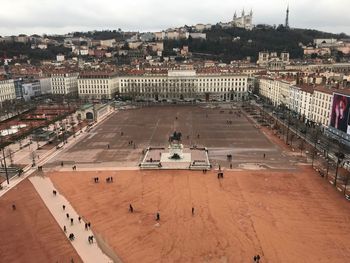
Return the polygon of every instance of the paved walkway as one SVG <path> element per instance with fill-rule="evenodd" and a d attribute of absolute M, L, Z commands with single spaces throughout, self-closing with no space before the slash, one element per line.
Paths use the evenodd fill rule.
<path fill-rule="evenodd" d="M 91 229 L 85 231 L 85 223 L 82 219 L 80 224 L 78 218 L 79 216 L 64 196 L 58 193 L 55 197 L 53 194 L 53 189 L 55 189 L 49 177 L 34 176 L 29 178 L 31 182 L 49 210 L 57 222 L 61 227 L 63 232 L 63 226 L 66 226 L 67 230 L 67 238 L 70 233 L 73 233 L 75 237 L 74 241 L 71 242 L 73 246 L 83 261 L 87 263 L 90 262 L 94 263 L 113 262 L 108 256 L 104 254 L 97 244 L 95 238 L 93 244 L 88 243 L 88 237 L 94 235 Z M 73 225 L 71 225 L 70 219 L 66 218 L 66 213 L 68 213 L 70 218 L 74 219 Z M 63 203 L 66 206 L 64 211 L 62 207 Z"/>

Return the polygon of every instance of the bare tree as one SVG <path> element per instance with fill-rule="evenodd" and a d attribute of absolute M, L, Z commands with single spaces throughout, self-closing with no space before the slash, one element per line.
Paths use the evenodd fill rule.
<path fill-rule="evenodd" d="M 347 190 L 347 186 L 350 180 L 350 173 L 346 173 L 344 180 L 344 192 L 343 192 L 345 196 Z"/>
<path fill-rule="evenodd" d="M 305 149 L 305 143 L 303 139 L 301 139 L 299 146 L 299 148 L 301 152 L 301 157 L 302 155 L 302 154 Z"/>
<path fill-rule="evenodd" d="M 293 145 L 293 141 L 295 137 L 295 135 L 293 132 L 290 136 L 290 142 L 291 148 Z"/>
<path fill-rule="evenodd" d="M 14 153 L 12 149 L 9 147 L 7 149 L 7 156 L 8 156 L 10 160 L 11 166 L 13 165 L 13 157 Z"/>

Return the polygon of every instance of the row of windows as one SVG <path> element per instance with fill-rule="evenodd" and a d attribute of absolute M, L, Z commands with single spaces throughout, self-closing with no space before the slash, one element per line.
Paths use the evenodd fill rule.
<path fill-rule="evenodd" d="M 90 88 L 97 89 L 106 89 L 109 87 L 106 85 L 79 85 L 79 89 L 88 89 L 86 88 L 92 89 Z"/>
<path fill-rule="evenodd" d="M 86 90 L 82 89 L 84 90 L 79 90 L 79 93 L 82 94 L 108 94 L 108 90 Z"/>
<path fill-rule="evenodd" d="M 0 96 L 0 101 L 3 101 L 13 99 L 15 98 L 15 95 L 14 94 L 10 94 L 8 95 L 4 95 Z"/>
<path fill-rule="evenodd" d="M 234 89 L 223 88 L 205 89 L 200 89 L 182 88 L 178 89 L 174 88 L 167 88 L 159 89 L 155 88 L 145 89 L 122 88 L 120 90 L 121 93 L 136 92 L 141 92 L 139 93 L 148 92 L 194 92 L 242 92 L 246 91 L 246 90 L 242 88 Z"/>
<path fill-rule="evenodd" d="M 163 79 L 121 79 L 121 83 L 152 83 L 171 82 L 216 82 L 236 82 L 241 81 L 245 82 L 247 80 L 244 78 L 238 78 L 226 79 L 228 78 L 222 79 L 211 79 L 213 78 L 207 79 L 169 79 L 165 78 Z"/>
<path fill-rule="evenodd" d="M 108 80 L 100 79 L 95 79 L 91 80 L 79 80 L 79 83 L 82 84 L 107 84 L 108 82 Z"/>

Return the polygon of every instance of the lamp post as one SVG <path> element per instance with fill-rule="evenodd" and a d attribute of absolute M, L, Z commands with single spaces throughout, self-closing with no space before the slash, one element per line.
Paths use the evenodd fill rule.
<path fill-rule="evenodd" d="M 316 134 L 314 138 L 315 143 L 314 144 L 314 148 L 312 154 L 312 167 L 313 167 L 315 156 L 316 153 L 317 155 L 317 149 L 318 135 L 318 131 L 316 128 Z"/>
<path fill-rule="evenodd" d="M 345 157 L 344 153 L 340 152 L 339 152 L 335 153 L 335 154 L 337 158 L 337 163 L 335 176 L 334 185 L 336 187 L 338 176 L 338 169 L 340 164 L 344 158 Z"/>
<path fill-rule="evenodd" d="M 9 184 L 9 179 L 7 167 L 5 153 L 4 149 L 5 147 L 2 148 L 3 157 L 5 172 L 7 184 Z"/>

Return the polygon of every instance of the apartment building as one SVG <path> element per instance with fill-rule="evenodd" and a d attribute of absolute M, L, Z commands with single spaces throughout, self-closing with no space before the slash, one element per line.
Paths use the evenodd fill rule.
<path fill-rule="evenodd" d="M 38 80 L 27 80 L 22 83 L 22 98 L 26 101 L 28 101 L 35 97 L 40 96 L 41 94 L 41 88 L 40 81 Z"/>
<path fill-rule="evenodd" d="M 326 88 L 322 86 L 318 86 L 307 84 L 295 84 L 295 81 L 289 81 L 273 78 L 261 77 L 259 80 L 259 91 L 260 95 L 270 100 L 274 106 L 283 105 L 302 116 L 307 120 L 326 126 L 329 126 L 329 121 L 331 106 L 334 90 Z"/>
<path fill-rule="evenodd" d="M 118 91 L 119 87 L 119 80 L 117 74 L 114 72 L 110 73 L 104 72 L 86 72 L 79 75 L 78 81 L 78 93 L 80 98 L 95 99 L 111 99 L 115 96 Z"/>
<path fill-rule="evenodd" d="M 61 71 L 63 72 L 55 72 L 51 74 L 51 84 L 52 94 L 73 95 L 77 95 L 78 93 L 78 79 L 79 73 L 75 72 L 65 72 Z"/>
<path fill-rule="evenodd" d="M 264 97 L 270 99 L 270 100 L 274 106 L 277 106 L 282 104 L 287 106 L 288 105 L 295 104 L 294 100 L 297 96 L 297 94 L 299 94 L 294 91 L 290 90 L 291 85 L 297 83 L 293 80 L 276 79 L 267 77 L 261 77 L 259 81 L 259 93 Z"/>
<path fill-rule="evenodd" d="M 212 100 L 229 101 L 237 101 L 246 98 L 248 94 L 248 76 L 234 73 L 203 73 L 192 70 L 169 70 L 166 74 L 166 72 L 154 74 L 145 74 L 122 76 L 120 78 L 120 95 L 125 96 L 129 96 L 135 99 L 152 99 L 156 100 L 167 99 L 200 99 L 208 101 Z"/>
<path fill-rule="evenodd" d="M 15 87 L 14 80 L 12 79 L 0 79 L 0 104 L 2 107 L 3 102 L 7 100 L 11 100 L 16 99 Z"/>
<path fill-rule="evenodd" d="M 327 89 L 323 87 L 316 87 L 314 90 L 313 103 L 312 118 L 316 123 L 320 123 L 324 126 L 328 126 L 331 112 L 333 94 L 333 90 Z"/>

